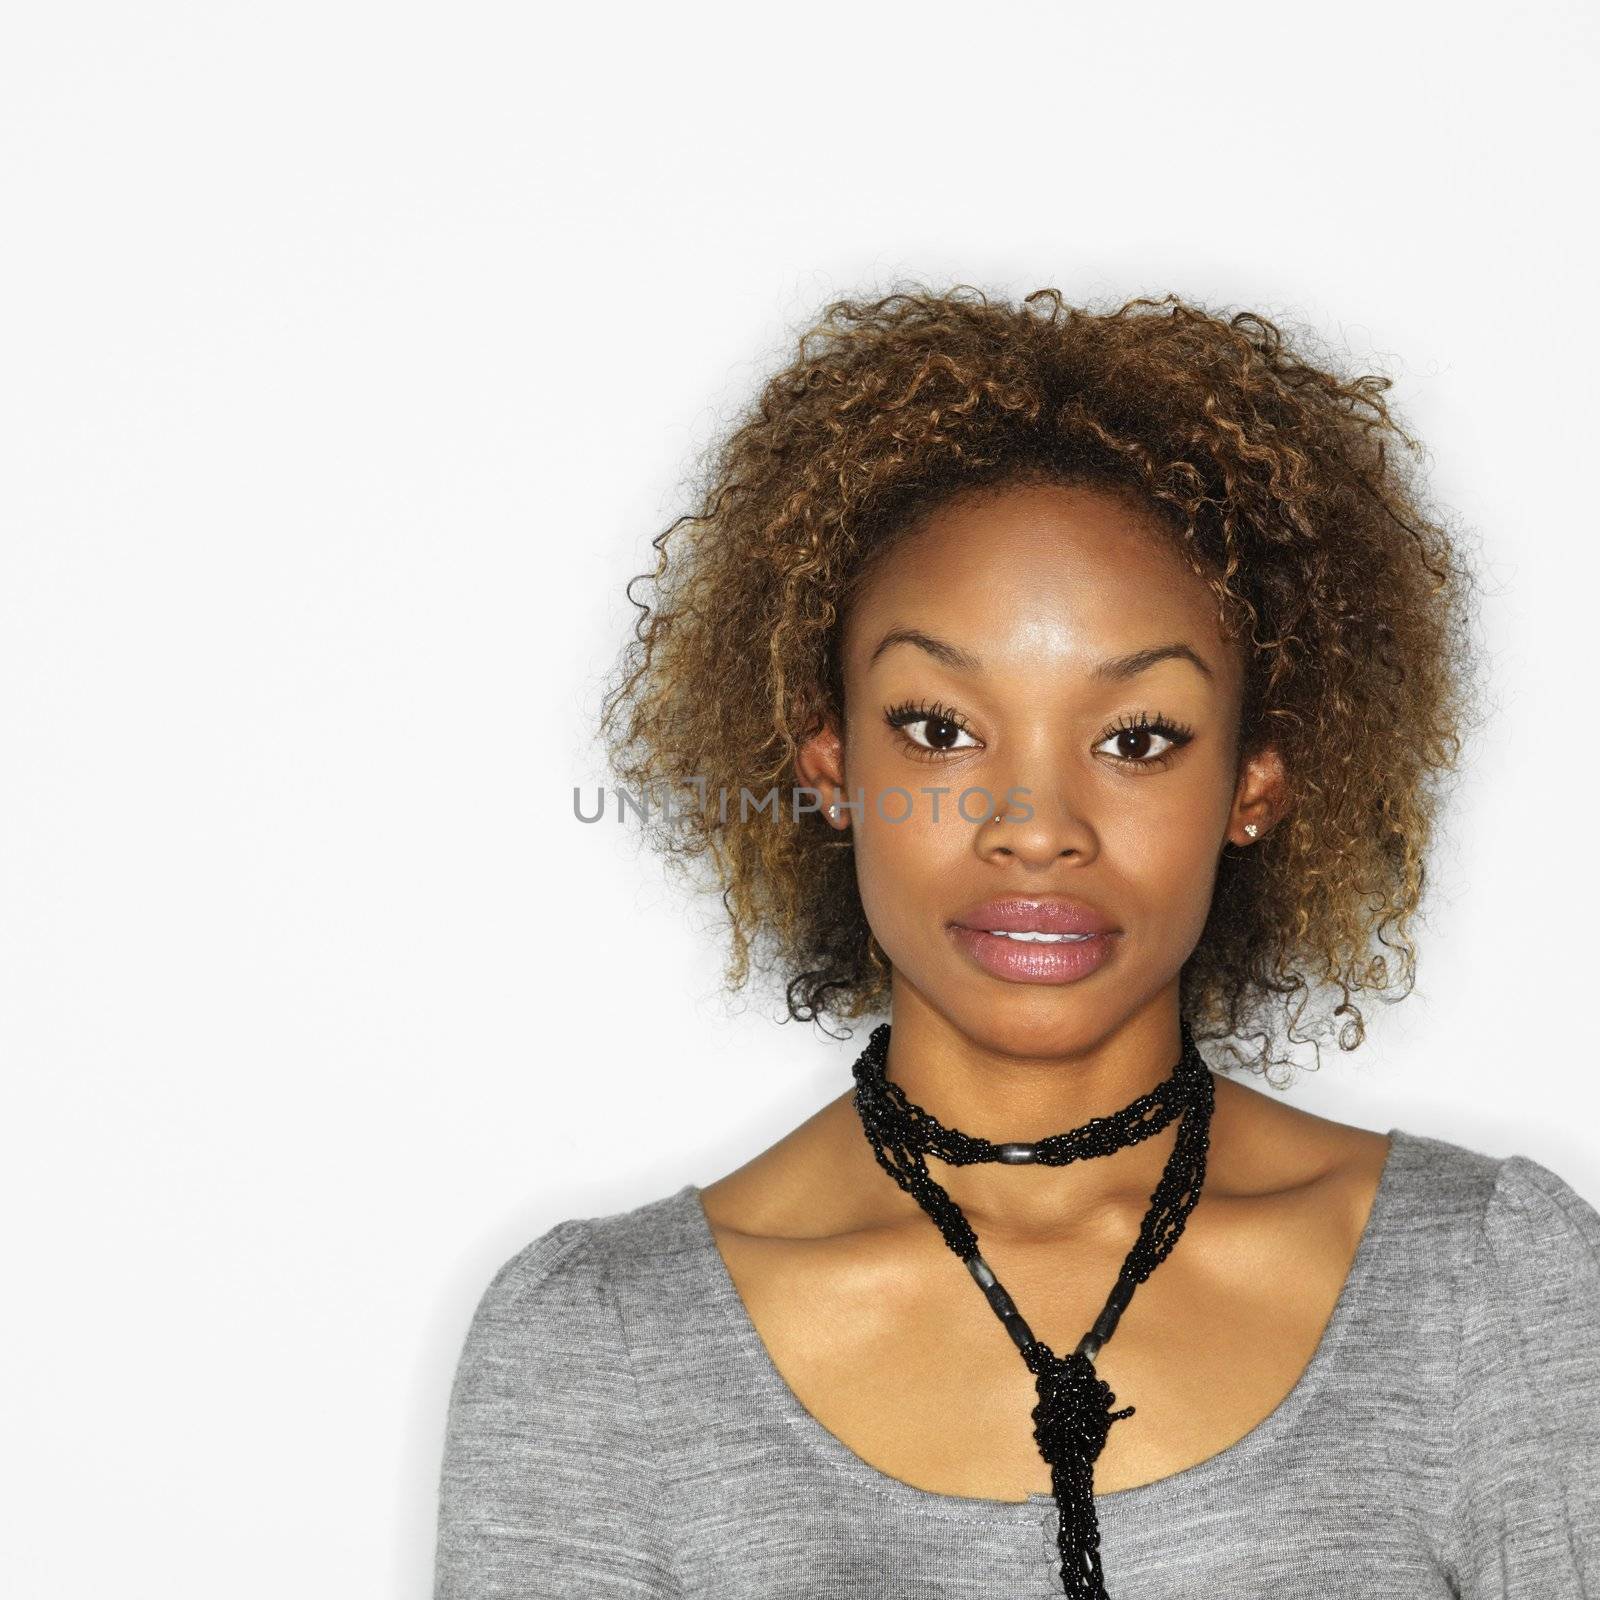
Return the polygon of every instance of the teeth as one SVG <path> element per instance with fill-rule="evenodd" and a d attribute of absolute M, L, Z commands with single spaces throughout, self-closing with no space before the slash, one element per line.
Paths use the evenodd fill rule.
<path fill-rule="evenodd" d="M 1024 942 L 1079 942 L 1094 936 L 1088 934 L 1065 934 L 1038 932 L 1014 932 L 1006 930 L 984 930 L 994 935 Z"/>

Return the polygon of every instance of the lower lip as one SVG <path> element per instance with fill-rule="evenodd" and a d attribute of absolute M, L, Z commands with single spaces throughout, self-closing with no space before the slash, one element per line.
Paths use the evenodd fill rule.
<path fill-rule="evenodd" d="M 1017 941 L 999 934 L 953 925 L 950 930 L 960 948 L 979 966 L 992 975 L 1008 981 L 1030 983 L 1069 983 L 1084 977 L 1101 967 L 1110 958 L 1115 934 L 1097 934 L 1082 940 L 1052 941 Z"/>

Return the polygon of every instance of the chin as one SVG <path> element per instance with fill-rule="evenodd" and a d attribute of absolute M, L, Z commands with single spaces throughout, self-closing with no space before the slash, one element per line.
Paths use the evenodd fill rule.
<path fill-rule="evenodd" d="M 978 1045 L 995 1053 L 1025 1057 L 1069 1056 L 1084 1051 L 1104 1038 L 1135 1009 L 1132 1004 L 1122 1005 L 1104 994 L 1090 995 L 1073 985 L 1007 984 L 994 981 L 975 992 L 970 984 L 946 985 L 935 991 L 942 1000 L 927 1002 L 949 1025 Z"/>

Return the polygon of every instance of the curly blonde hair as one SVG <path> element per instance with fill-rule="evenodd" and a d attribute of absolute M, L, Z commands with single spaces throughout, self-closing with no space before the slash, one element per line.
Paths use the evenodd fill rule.
<path fill-rule="evenodd" d="M 1135 492 L 1219 602 L 1219 616 L 1245 659 L 1240 752 L 1275 745 L 1290 779 L 1289 813 L 1253 849 L 1224 851 L 1206 930 L 1181 975 L 1182 1010 L 1198 1038 L 1225 1040 L 1230 1061 L 1264 1073 L 1273 1065 L 1274 1011 L 1282 1009 L 1291 1044 L 1329 1029 L 1301 1027 L 1314 989 L 1337 990 L 1338 1045 L 1353 1051 L 1366 1033 L 1357 993 L 1399 1000 L 1415 985 L 1414 925 L 1440 799 L 1473 711 L 1477 662 L 1470 565 L 1420 493 L 1421 449 L 1386 407 L 1387 376 L 1341 374 L 1326 353 L 1314 361 L 1261 314 L 1220 315 L 1171 295 L 1094 312 L 1043 288 L 1016 303 L 963 286 L 833 302 L 799 338 L 795 355 L 705 458 L 693 509 L 656 536 L 657 565 L 627 585 L 640 614 L 601 708 L 600 731 L 617 781 L 634 793 L 695 778 L 709 795 L 797 785 L 796 750 L 830 717 L 842 728 L 841 632 L 852 594 L 872 562 L 924 512 L 964 488 L 1046 481 Z M 862 913 L 850 848 L 815 813 L 684 804 L 646 820 L 649 840 L 680 867 L 708 866 L 732 933 L 727 985 L 739 988 L 755 965 L 782 976 L 790 1019 L 855 1018 L 885 1007 L 890 973 Z M 652 582 L 651 604 L 633 598 L 633 584 Z"/>

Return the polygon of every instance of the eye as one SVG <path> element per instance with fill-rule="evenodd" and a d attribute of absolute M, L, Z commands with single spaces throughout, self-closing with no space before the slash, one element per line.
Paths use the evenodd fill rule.
<path fill-rule="evenodd" d="M 1158 768 L 1169 764 L 1174 755 L 1193 739 L 1193 730 L 1158 714 L 1153 716 L 1143 711 L 1120 720 L 1101 736 L 1100 745 L 1114 741 L 1118 749 L 1108 752 L 1113 760 L 1131 768 Z M 1152 741 L 1161 741 L 1161 747 L 1151 754 Z"/>
<path fill-rule="evenodd" d="M 963 749 L 978 747 L 978 742 L 955 712 L 937 703 L 925 704 L 908 702 L 889 709 L 885 714 L 887 725 L 902 731 L 903 742 L 913 755 L 926 759 Z"/>

